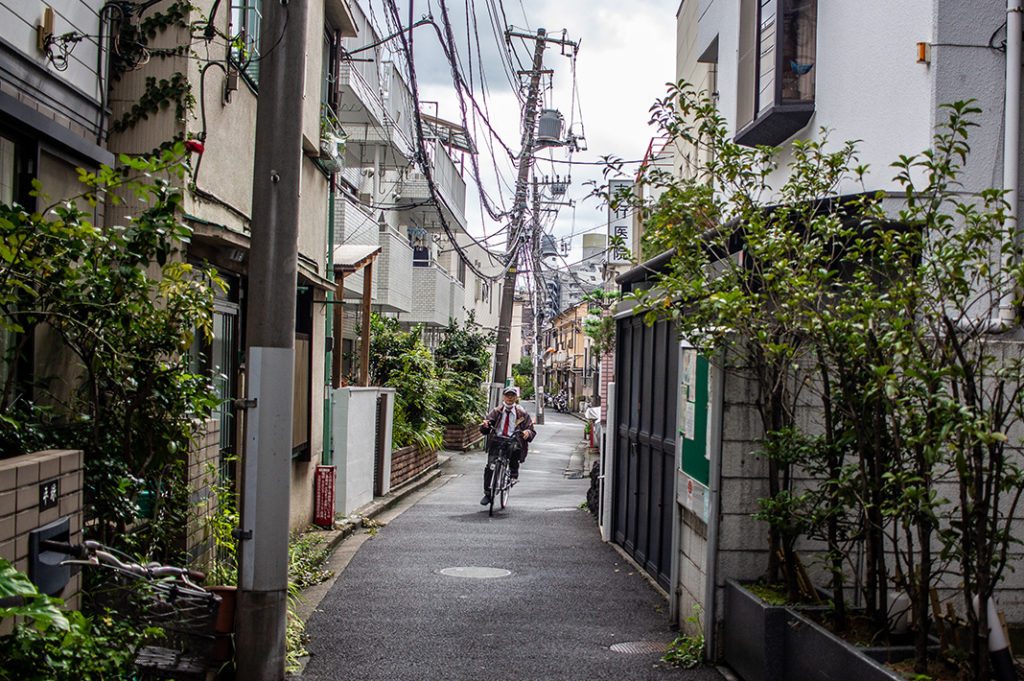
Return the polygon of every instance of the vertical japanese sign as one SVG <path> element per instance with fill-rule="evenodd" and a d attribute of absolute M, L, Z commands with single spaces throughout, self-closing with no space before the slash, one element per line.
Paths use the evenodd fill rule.
<path fill-rule="evenodd" d="M 633 210 L 627 205 L 620 205 L 616 208 L 612 207 L 619 192 L 633 186 L 632 180 L 613 179 L 609 181 L 609 189 L 610 201 L 608 211 L 608 229 L 609 243 L 608 260 L 609 264 L 622 264 L 631 262 L 630 250 L 633 246 Z"/>

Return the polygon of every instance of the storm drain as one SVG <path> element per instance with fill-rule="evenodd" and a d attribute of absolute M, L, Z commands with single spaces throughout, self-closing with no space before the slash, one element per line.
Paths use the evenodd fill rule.
<path fill-rule="evenodd" d="M 571 512 L 579 510 L 579 507 L 572 506 L 574 507 L 559 507 L 549 508 L 545 511 L 552 512 Z"/>
<path fill-rule="evenodd" d="M 505 569 L 469 566 L 470 567 L 452 567 L 441 569 L 440 573 L 447 576 L 466 578 L 487 579 L 506 577 L 512 575 L 511 571 Z"/>
<path fill-rule="evenodd" d="M 610 651 L 615 652 L 629 654 L 665 653 L 667 647 L 667 643 L 652 641 L 634 641 L 614 644 L 610 646 Z"/>

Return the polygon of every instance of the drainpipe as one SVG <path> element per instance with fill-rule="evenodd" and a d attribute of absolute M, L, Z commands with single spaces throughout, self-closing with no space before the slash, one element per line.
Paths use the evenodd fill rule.
<path fill-rule="evenodd" d="M 726 350 L 720 352 L 720 364 L 716 367 L 714 363 L 708 362 L 712 373 L 711 380 L 712 406 L 714 417 L 712 424 L 710 441 L 708 445 L 712 455 L 709 468 L 708 517 L 704 619 L 705 645 L 705 658 L 714 661 L 717 656 L 717 570 L 719 550 L 719 527 L 722 468 L 724 415 L 724 396 L 726 365 Z"/>
<path fill-rule="evenodd" d="M 326 309 L 325 337 L 332 337 L 333 349 L 325 353 L 323 439 L 322 465 L 333 465 L 332 411 L 333 407 L 333 391 L 332 378 L 333 352 L 340 352 L 341 338 L 333 338 L 334 292 L 328 291 L 326 295 L 327 302 Z M 328 225 L 328 239 L 326 259 L 326 276 L 329 282 L 334 283 L 333 256 L 335 221 L 335 204 L 336 194 L 334 178 L 332 174 L 329 189 Z"/>
<path fill-rule="evenodd" d="M 1024 0 L 1007 0 L 1007 29 L 1005 97 L 1003 187 L 1006 193 L 1005 198 L 1009 205 L 1010 219 L 1016 223 L 1019 211 L 1018 199 L 1019 195 L 1020 134 L 1022 55 L 1022 12 L 1024 12 Z M 1015 311 L 1012 303 L 1013 291 L 1006 291 L 1000 300 L 999 317 L 1001 328 L 1008 328 L 1015 318 Z M 1004 265 L 1007 259 L 1015 257 L 1020 245 L 1020 238 L 1015 236 L 1013 254 L 1009 256 L 1004 256 Z"/>

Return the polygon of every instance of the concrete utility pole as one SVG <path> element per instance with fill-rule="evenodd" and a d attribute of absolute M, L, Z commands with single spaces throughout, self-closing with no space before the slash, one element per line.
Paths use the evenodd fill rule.
<path fill-rule="evenodd" d="M 305 37 L 307 21 L 307 0 L 272 0 L 263 4 L 259 95 L 256 126 L 247 323 L 247 411 L 240 508 L 237 628 L 237 677 L 249 681 L 283 681 L 285 673 L 285 629 L 286 625 L 290 479 L 291 469 L 295 316 L 302 139 L 303 76 L 295 71 L 305 65 Z"/>
<path fill-rule="evenodd" d="M 576 43 L 564 39 L 548 37 L 545 29 L 539 28 L 536 35 L 506 31 L 506 38 L 515 37 L 535 40 L 535 53 L 530 76 L 530 80 L 523 120 L 522 146 L 518 162 L 518 173 L 515 197 L 512 210 L 510 230 L 507 243 L 507 255 L 509 267 L 504 278 L 495 353 L 495 363 L 492 383 L 504 386 L 508 371 L 508 367 L 512 314 L 517 273 L 516 263 L 520 246 L 524 239 L 523 221 L 526 210 L 528 183 L 533 160 L 538 110 L 538 98 L 544 49 L 547 42 L 576 47 Z"/>

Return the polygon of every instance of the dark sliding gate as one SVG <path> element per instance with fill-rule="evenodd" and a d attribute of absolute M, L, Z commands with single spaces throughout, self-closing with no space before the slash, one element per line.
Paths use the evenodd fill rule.
<path fill-rule="evenodd" d="M 674 324 L 662 321 L 652 326 L 645 325 L 639 315 L 620 319 L 617 323 L 615 431 L 613 513 L 613 538 L 665 589 L 670 589 L 672 522 L 674 503 L 675 453 L 679 348 Z"/>

